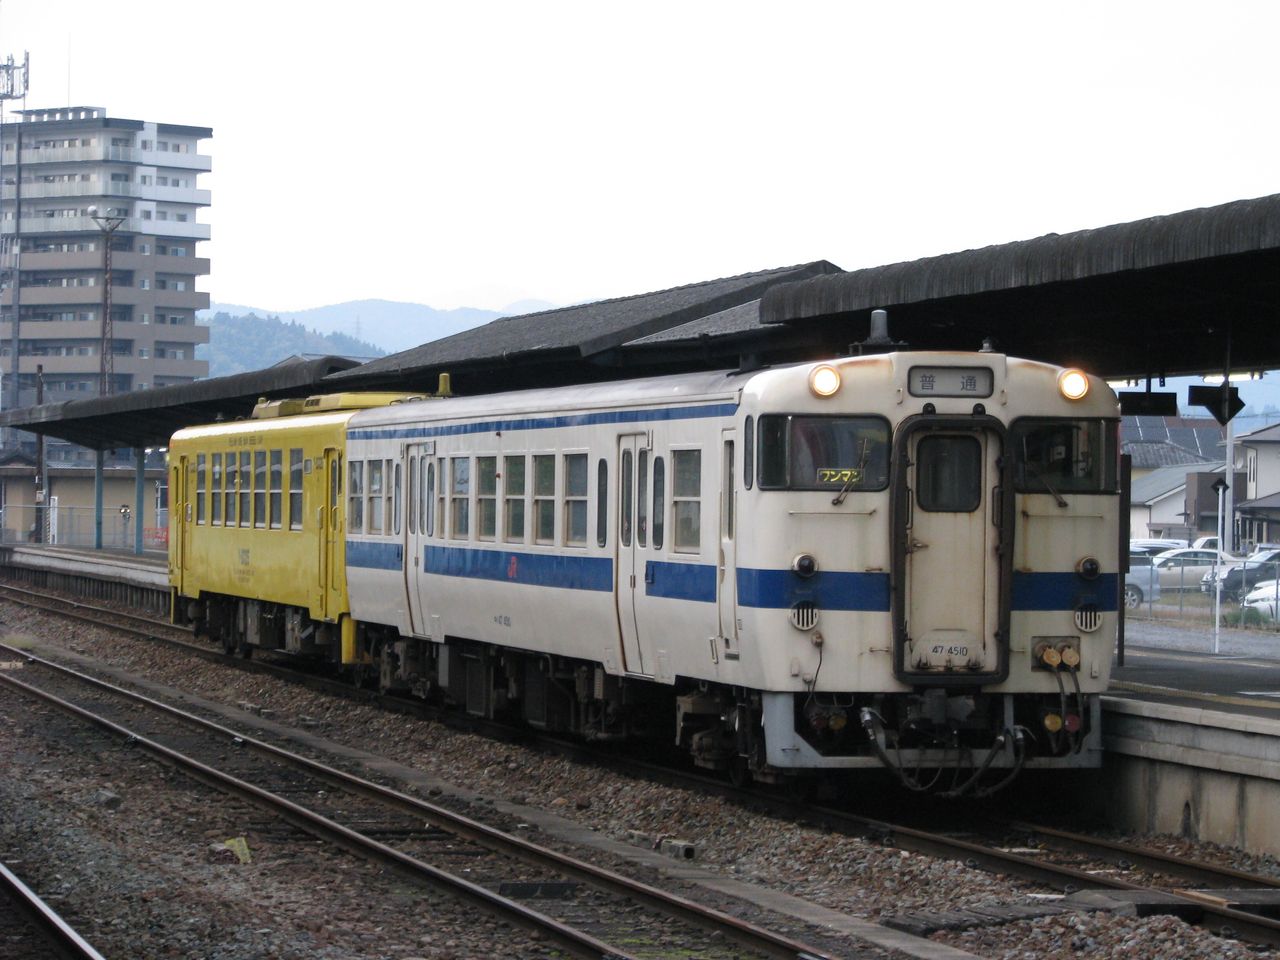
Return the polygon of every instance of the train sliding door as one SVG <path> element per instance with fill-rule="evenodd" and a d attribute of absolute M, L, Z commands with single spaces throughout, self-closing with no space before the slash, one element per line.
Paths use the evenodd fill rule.
<path fill-rule="evenodd" d="M 1007 668 L 1007 613 L 1002 614 L 1005 572 L 1003 559 L 1000 467 L 1001 433 L 979 424 L 923 421 L 899 431 L 895 496 L 895 663 L 900 678 L 937 683 L 971 683 L 1000 676 Z"/>
<path fill-rule="evenodd" d="M 343 459 L 340 451 L 331 447 L 324 450 L 323 500 L 319 513 L 320 522 L 319 539 L 320 552 L 319 575 L 322 603 L 322 618 L 334 622 L 343 610 L 344 602 L 343 566 L 345 551 L 343 523 L 342 490 Z"/>
<path fill-rule="evenodd" d="M 429 606 L 429 591 L 426 584 L 426 552 L 430 537 L 434 535 L 434 512 L 437 466 L 434 454 L 434 440 L 425 443 L 409 444 L 405 450 L 407 481 L 405 512 L 407 517 L 404 567 L 410 619 L 413 633 L 418 636 L 432 636 Z"/>
<path fill-rule="evenodd" d="M 645 558 L 648 532 L 646 518 L 646 492 L 648 488 L 649 451 L 645 434 L 627 434 L 618 437 L 618 499 L 615 576 L 615 597 L 624 669 L 629 673 L 650 676 L 654 667 L 647 660 L 636 613 L 637 597 L 643 595 Z"/>

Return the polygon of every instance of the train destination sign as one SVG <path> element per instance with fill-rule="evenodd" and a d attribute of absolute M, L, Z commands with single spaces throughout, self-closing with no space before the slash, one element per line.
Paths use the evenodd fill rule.
<path fill-rule="evenodd" d="M 988 368 L 978 367 L 912 367 L 909 372 L 909 391 L 912 396 L 923 397 L 933 396 L 944 397 L 990 397 L 993 392 L 994 373 Z"/>

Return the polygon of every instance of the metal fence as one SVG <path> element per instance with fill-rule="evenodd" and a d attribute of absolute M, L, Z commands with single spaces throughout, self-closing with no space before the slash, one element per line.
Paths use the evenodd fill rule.
<path fill-rule="evenodd" d="M 93 507 L 59 505 L 55 496 L 47 505 L 25 506 L 8 506 L 0 511 L 0 543 L 38 543 L 92 548 L 96 541 L 95 516 Z M 104 510 L 102 521 L 102 547 L 107 548 L 134 549 L 136 532 L 132 512 Z M 166 550 L 168 542 L 167 511 L 161 511 L 160 526 L 143 528 L 143 548 L 149 550 Z"/>
<path fill-rule="evenodd" d="M 1161 588 L 1144 594 L 1143 602 L 1130 614 L 1158 620 L 1212 623 L 1216 614 L 1221 625 L 1256 627 L 1280 631 L 1280 558 L 1262 561 L 1246 559 L 1210 569 L 1209 575 L 1194 569 L 1189 573 L 1185 566 L 1161 578 Z M 1246 598 L 1253 592 L 1268 587 L 1272 589 L 1260 600 L 1246 604 Z M 1143 565 L 1142 576 L 1158 577 L 1156 570 Z M 1139 569 L 1132 565 L 1140 559 L 1131 558 L 1131 569 Z"/>

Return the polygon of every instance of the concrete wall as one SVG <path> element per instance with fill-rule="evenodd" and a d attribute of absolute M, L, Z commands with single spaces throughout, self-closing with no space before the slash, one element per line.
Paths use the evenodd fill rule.
<path fill-rule="evenodd" d="M 1105 755 L 1103 785 L 1106 807 L 1114 826 L 1146 833 L 1164 833 L 1240 847 L 1254 853 L 1280 855 L 1280 720 L 1117 698 L 1105 698 L 1103 722 Z"/>

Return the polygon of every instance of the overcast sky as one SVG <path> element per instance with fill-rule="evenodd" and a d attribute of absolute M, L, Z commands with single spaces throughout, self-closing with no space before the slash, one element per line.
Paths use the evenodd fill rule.
<path fill-rule="evenodd" d="M 523 297 L 566 303 L 624 295 L 821 258 L 851 269 L 1104 225 L 1280 192 L 1280 75 L 1275 65 L 1280 3 L 1040 3 L 594 2 L 284 2 L 280 0 L 0 0 L 0 58 L 31 52 L 29 107 L 101 105 L 113 116 L 211 127 L 209 187 L 212 275 L 201 283 L 215 301 L 285 311 L 368 297 L 496 309 Z"/>

